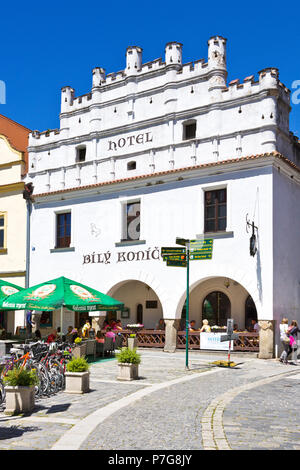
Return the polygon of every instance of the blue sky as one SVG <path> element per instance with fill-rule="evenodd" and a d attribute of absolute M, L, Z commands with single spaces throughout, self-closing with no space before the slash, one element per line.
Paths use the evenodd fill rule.
<path fill-rule="evenodd" d="M 0 104 L 0 113 L 32 129 L 43 130 L 59 127 L 60 91 L 62 86 L 69 85 L 75 88 L 76 96 L 90 92 L 93 67 L 100 66 L 106 69 L 106 74 L 124 69 L 126 48 L 130 45 L 142 46 L 144 63 L 163 56 L 166 42 L 175 41 L 183 42 L 183 63 L 203 58 L 207 61 L 207 41 L 211 36 L 219 34 L 227 38 L 227 53 L 228 81 L 238 78 L 242 81 L 247 76 L 254 74 L 266 67 L 273 66 L 279 68 L 280 79 L 292 92 L 292 83 L 300 78 L 300 53 L 299 2 L 279 3 L 268 1 L 258 3 L 238 1 L 224 2 L 217 0 L 212 2 L 167 0 L 146 2 L 133 0 L 129 2 L 113 1 L 108 2 L 94 1 L 76 3 L 68 1 L 59 2 L 55 0 L 45 3 L 35 1 L 23 2 L 6 2 L 0 8 L 0 79 L 6 83 L 6 104 Z M 300 103 L 292 106 L 290 117 L 290 130 L 300 137 Z"/>

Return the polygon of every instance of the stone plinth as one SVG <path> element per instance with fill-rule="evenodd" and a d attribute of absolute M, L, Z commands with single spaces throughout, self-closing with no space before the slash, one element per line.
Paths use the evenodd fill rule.
<path fill-rule="evenodd" d="M 265 359 L 269 359 L 274 358 L 275 330 L 275 320 L 259 320 L 258 323 L 260 328 L 259 331 L 259 351 L 258 358 Z"/>
<path fill-rule="evenodd" d="M 165 323 L 165 341 L 164 352 L 174 352 L 176 351 L 177 343 L 177 332 L 180 322 L 180 320 L 168 319 L 164 319 Z"/>

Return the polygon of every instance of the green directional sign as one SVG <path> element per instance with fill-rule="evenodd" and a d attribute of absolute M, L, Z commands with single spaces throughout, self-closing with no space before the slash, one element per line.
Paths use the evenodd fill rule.
<path fill-rule="evenodd" d="M 186 256 L 184 255 L 163 255 L 163 260 L 166 261 L 181 261 L 186 259 Z"/>
<path fill-rule="evenodd" d="M 210 253 L 200 253 L 196 254 L 192 253 L 191 252 L 189 260 L 197 260 L 212 259 L 212 252 Z"/>
<path fill-rule="evenodd" d="M 185 248 L 171 247 L 164 247 L 162 248 L 161 249 L 161 256 L 170 255 L 181 255 L 186 253 L 186 249 Z"/>
<path fill-rule="evenodd" d="M 190 250 L 201 249 L 203 249 L 214 246 L 213 245 L 213 239 L 206 239 L 200 240 L 202 239 L 198 239 L 196 240 L 191 240 L 190 243 Z"/>
<path fill-rule="evenodd" d="M 187 262 L 184 260 L 180 261 L 172 260 L 167 260 L 167 266 L 185 267 L 187 267 Z"/>

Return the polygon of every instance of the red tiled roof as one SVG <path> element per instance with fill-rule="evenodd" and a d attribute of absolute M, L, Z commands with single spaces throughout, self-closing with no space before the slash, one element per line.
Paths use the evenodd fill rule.
<path fill-rule="evenodd" d="M 213 162 L 192 166 L 169 170 L 148 174 L 141 175 L 133 177 L 125 178 L 116 180 L 112 180 L 94 184 L 58 190 L 52 192 L 42 193 L 34 195 L 36 197 L 41 197 L 74 191 L 78 191 L 122 183 L 127 182 L 150 178 L 163 176 L 171 174 L 189 171 L 194 170 L 226 165 L 245 161 L 254 160 L 271 157 L 276 157 L 283 161 L 300 173 L 300 168 L 295 164 L 278 152 L 271 152 L 262 154 L 254 155 L 232 159 Z"/>

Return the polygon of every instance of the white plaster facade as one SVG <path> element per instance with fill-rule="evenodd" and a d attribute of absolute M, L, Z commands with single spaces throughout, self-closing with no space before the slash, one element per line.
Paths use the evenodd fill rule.
<path fill-rule="evenodd" d="M 179 319 L 185 299 L 185 269 L 166 266 L 158 254 L 162 246 L 175 246 L 176 237 L 195 238 L 204 233 L 204 191 L 227 188 L 227 210 L 226 231 L 204 235 L 214 238 L 213 256 L 211 260 L 191 262 L 191 317 L 198 315 L 204 291 L 217 289 L 228 294 L 241 327 L 245 325 L 243 310 L 246 296 L 250 294 L 256 306 L 259 319 L 279 321 L 283 314 L 300 320 L 299 194 L 300 190 L 300 148 L 298 139 L 289 132 L 289 90 L 279 81 L 277 68 L 267 68 L 260 72 L 257 82 L 252 75 L 240 83 L 237 79 L 227 85 L 226 40 L 218 36 L 208 40 L 208 61 L 201 60 L 182 65 L 182 46 L 179 42 L 166 44 L 165 59 L 143 64 L 141 47 L 127 48 L 125 70 L 108 76 L 101 67 L 94 68 L 91 93 L 77 98 L 71 86 L 62 88 L 60 129 L 44 132 L 33 131 L 29 141 L 29 165 L 28 180 L 33 182 L 35 199 L 31 223 L 30 285 L 63 275 L 113 295 L 129 281 L 139 281 L 150 287 L 160 301 L 164 319 Z M 140 203 L 140 231 L 138 241 L 123 242 L 123 216 L 124 204 L 131 201 Z M 71 243 L 67 249 L 55 249 L 56 213 L 71 212 Z M 249 234 L 246 230 L 246 215 L 258 228 L 258 253 L 253 257 L 249 255 Z M 191 138 L 186 138 L 184 125 L 195 123 L 197 128 Z M 85 149 L 84 158 L 79 162 L 79 148 Z M 224 287 L 224 279 L 230 279 L 230 287 Z M 128 321 L 136 322 L 135 312 Z M 134 311 L 134 300 L 130 309 Z"/>

